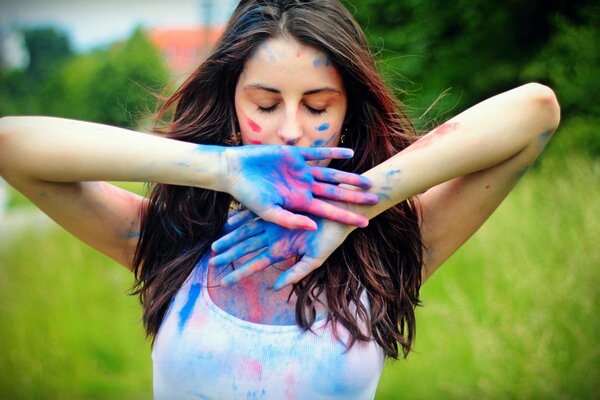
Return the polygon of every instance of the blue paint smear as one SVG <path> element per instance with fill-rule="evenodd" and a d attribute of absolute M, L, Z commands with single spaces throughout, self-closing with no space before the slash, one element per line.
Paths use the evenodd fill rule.
<path fill-rule="evenodd" d="M 176 161 L 175 166 L 182 168 L 189 168 L 190 166 L 190 164 L 186 162 L 177 162 Z"/>
<path fill-rule="evenodd" d="M 311 147 L 326 147 L 330 145 L 335 138 L 336 136 L 335 132 L 328 140 L 321 139 L 314 141 Z"/>
<path fill-rule="evenodd" d="M 321 125 L 316 128 L 317 130 L 321 132 L 326 130 L 329 129 L 330 125 L 329 123 L 325 123 Z"/>
<path fill-rule="evenodd" d="M 201 286 L 198 282 L 197 284 L 192 284 L 189 291 L 188 298 L 186 304 L 182 308 L 179 313 L 180 320 L 179 321 L 179 333 L 181 334 L 190 317 L 191 317 L 192 311 L 199 295 L 200 294 Z"/>
<path fill-rule="evenodd" d="M 330 59 L 326 56 L 317 56 L 313 61 L 313 66 L 317 68 L 321 66 L 323 66 L 328 67 L 332 65 L 332 63 Z"/>
<path fill-rule="evenodd" d="M 537 143 L 538 148 L 543 148 L 546 144 L 550 138 L 551 134 L 549 131 L 546 131 L 539 135 Z"/>
<path fill-rule="evenodd" d="M 214 145 L 197 145 L 196 147 L 196 151 L 200 153 L 220 153 L 224 151 L 226 147 Z"/>
<path fill-rule="evenodd" d="M 396 170 L 392 170 L 387 172 L 387 176 L 390 177 L 396 174 L 402 173 L 400 169 L 394 169 Z"/>

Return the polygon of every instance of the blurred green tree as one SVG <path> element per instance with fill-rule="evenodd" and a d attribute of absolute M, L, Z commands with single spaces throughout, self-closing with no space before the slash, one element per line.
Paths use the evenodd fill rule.
<path fill-rule="evenodd" d="M 40 99 L 39 94 L 41 88 L 47 80 L 51 78 L 61 67 L 68 60 L 73 56 L 72 48 L 67 34 L 53 27 L 43 27 L 26 29 L 21 32 L 23 36 L 25 48 L 29 56 L 29 64 L 23 69 L 8 69 L 3 66 L 0 67 L 0 115 L 29 114 L 39 114 L 43 109 L 44 102 Z"/>
<path fill-rule="evenodd" d="M 48 77 L 36 92 L 43 105 L 40 109 L 43 114 L 92 121 L 125 127 L 137 127 L 140 121 L 157 101 L 153 92 L 159 93 L 169 78 L 165 64 L 143 30 L 138 27 L 127 41 L 116 43 L 107 49 L 101 49 L 72 57 L 61 64 L 60 68 Z"/>
<path fill-rule="evenodd" d="M 69 58 L 73 55 L 73 53 L 68 35 L 64 32 L 54 27 L 44 27 L 40 28 L 26 29 L 23 32 L 26 47 L 29 54 L 29 63 L 27 67 L 26 72 L 33 81 L 38 83 L 49 77 L 53 73 Z"/>
<path fill-rule="evenodd" d="M 412 109 L 413 118 L 429 107 L 441 93 L 451 88 L 451 93 L 438 105 L 445 111 L 459 111 L 491 95 L 515 86 L 531 78 L 548 83 L 551 77 L 546 74 L 524 76 L 523 71 L 543 50 L 556 31 L 555 19 L 560 18 L 578 25 L 582 22 L 580 12 L 581 6 L 592 2 L 587 0 L 572 2 L 564 0 L 534 0 L 526 2 L 511 0 L 500 2 L 492 0 L 460 0 L 451 3 L 441 0 L 412 0 L 399 2 L 383 0 L 348 0 L 351 11 L 355 7 L 355 16 L 365 29 L 372 46 L 380 55 L 382 71 L 389 83 L 398 89 L 400 96 Z"/>

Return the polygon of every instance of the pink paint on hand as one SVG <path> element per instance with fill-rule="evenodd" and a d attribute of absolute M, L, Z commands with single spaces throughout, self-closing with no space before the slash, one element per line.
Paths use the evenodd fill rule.
<path fill-rule="evenodd" d="M 259 133 L 262 132 L 262 127 L 250 118 L 247 118 L 248 123 L 253 132 Z"/>

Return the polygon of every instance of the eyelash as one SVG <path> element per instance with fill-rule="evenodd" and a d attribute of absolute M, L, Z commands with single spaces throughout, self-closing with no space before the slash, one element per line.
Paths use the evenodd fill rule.
<path fill-rule="evenodd" d="M 278 105 L 278 103 L 270 107 L 263 107 L 257 106 L 257 111 L 261 113 L 270 113 L 274 112 Z M 318 110 L 320 109 L 315 109 L 306 105 L 305 106 L 310 113 L 317 116 L 320 115 L 324 114 L 326 111 L 326 109 Z"/>

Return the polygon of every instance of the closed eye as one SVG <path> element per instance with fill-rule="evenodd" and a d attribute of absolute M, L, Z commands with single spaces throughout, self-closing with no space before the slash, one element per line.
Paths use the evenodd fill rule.
<path fill-rule="evenodd" d="M 305 106 L 310 113 L 314 115 L 321 115 L 325 113 L 326 111 L 326 109 L 316 109 L 311 107 L 307 105 L 305 105 Z"/>
<path fill-rule="evenodd" d="M 278 103 L 277 103 L 270 107 L 265 107 L 257 106 L 257 111 L 261 113 L 269 113 L 274 112 L 278 105 Z"/>

